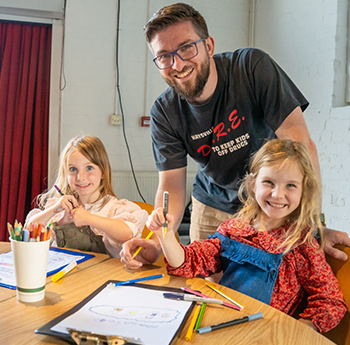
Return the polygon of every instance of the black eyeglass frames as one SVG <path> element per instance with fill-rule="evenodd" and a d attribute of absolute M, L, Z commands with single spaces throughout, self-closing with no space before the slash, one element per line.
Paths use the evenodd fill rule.
<path fill-rule="evenodd" d="M 177 55 L 181 60 L 186 61 L 191 59 L 197 56 L 198 54 L 198 49 L 197 45 L 201 42 L 205 40 L 207 38 L 203 38 L 199 40 L 198 41 L 186 44 L 171 52 L 162 54 L 154 58 L 153 61 L 157 67 L 158 68 L 162 70 L 165 69 L 169 68 L 174 64 L 175 60 L 175 55 Z"/>

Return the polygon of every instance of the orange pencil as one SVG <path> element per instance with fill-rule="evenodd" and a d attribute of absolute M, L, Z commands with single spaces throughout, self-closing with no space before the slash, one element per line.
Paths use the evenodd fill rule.
<path fill-rule="evenodd" d="M 48 230 L 46 239 L 49 240 L 51 236 L 52 232 L 52 226 L 50 226 Z"/>
<path fill-rule="evenodd" d="M 42 224 L 38 224 L 40 225 L 36 225 L 36 231 L 34 235 L 34 238 L 36 238 L 40 235 L 42 226 Z"/>

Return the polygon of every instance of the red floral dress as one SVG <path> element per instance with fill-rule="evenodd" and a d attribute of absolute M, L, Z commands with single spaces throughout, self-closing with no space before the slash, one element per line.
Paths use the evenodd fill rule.
<path fill-rule="evenodd" d="M 270 305 L 283 312 L 289 314 L 293 313 L 303 297 L 305 292 L 308 296 L 306 309 L 299 316 L 311 320 L 320 332 L 327 332 L 338 324 L 347 310 L 338 282 L 325 258 L 324 252 L 304 243 L 284 255 L 279 269 L 279 273 L 274 286 Z M 180 267 L 174 268 L 167 265 L 168 273 L 184 277 L 207 276 L 221 271 L 221 241 L 217 238 L 201 241 L 196 241 L 187 246 L 183 246 L 185 253 L 185 261 Z M 280 247 L 285 229 L 282 227 L 268 231 L 259 231 L 248 225 L 242 228 L 237 227 L 235 219 L 227 219 L 216 231 L 233 240 L 244 243 L 271 253 L 281 253 Z M 315 244 L 319 246 L 314 238 Z"/>

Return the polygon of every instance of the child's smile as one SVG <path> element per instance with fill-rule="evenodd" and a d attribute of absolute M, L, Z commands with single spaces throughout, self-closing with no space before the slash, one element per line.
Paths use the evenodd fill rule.
<path fill-rule="evenodd" d="M 286 204 L 278 204 L 271 202 L 267 202 L 270 206 L 278 208 L 282 208 L 286 206 Z"/>
<path fill-rule="evenodd" d="M 262 211 L 262 217 L 266 230 L 269 230 L 283 225 L 287 217 L 299 206 L 302 194 L 302 189 L 303 175 L 298 165 L 292 162 L 281 165 L 267 166 L 261 168 L 255 181 L 253 187 L 255 193 L 255 197 Z"/>
<path fill-rule="evenodd" d="M 79 195 L 79 201 L 83 204 L 92 203 L 99 199 L 100 192 L 99 190 L 101 183 L 101 179 L 103 178 L 101 170 L 98 166 L 89 161 L 86 157 L 79 152 L 75 151 L 69 156 L 68 163 L 68 182 L 71 188 L 76 191 Z"/>

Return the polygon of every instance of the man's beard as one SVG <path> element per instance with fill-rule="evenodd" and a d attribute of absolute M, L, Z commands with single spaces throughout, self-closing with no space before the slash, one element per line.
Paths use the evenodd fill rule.
<path fill-rule="evenodd" d="M 193 102 L 202 95 L 205 86 L 208 80 L 210 71 L 210 62 L 209 58 L 201 65 L 201 69 L 198 74 L 193 88 L 190 88 L 185 85 L 179 85 L 171 80 L 169 79 L 165 79 L 168 85 L 173 88 L 176 93 L 182 98 L 190 102 Z"/>

